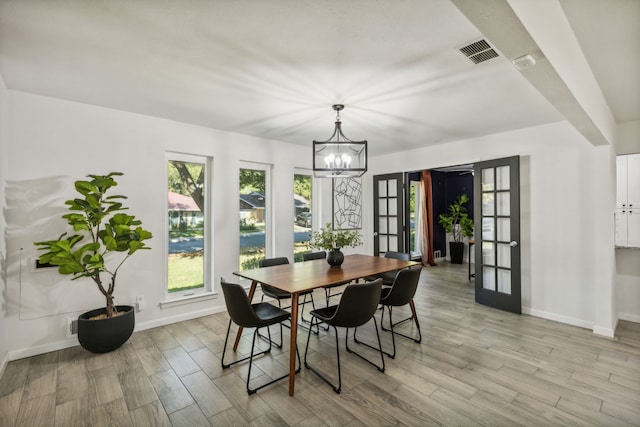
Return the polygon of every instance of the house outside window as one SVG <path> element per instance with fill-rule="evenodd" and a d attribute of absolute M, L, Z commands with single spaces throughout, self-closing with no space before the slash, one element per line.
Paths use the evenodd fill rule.
<path fill-rule="evenodd" d="M 167 242 L 167 284 L 166 291 L 170 299 L 190 295 L 211 290 L 211 273 L 209 227 L 210 221 L 208 185 L 208 180 L 210 159 L 206 157 L 173 153 L 167 153 L 167 160 Z"/>

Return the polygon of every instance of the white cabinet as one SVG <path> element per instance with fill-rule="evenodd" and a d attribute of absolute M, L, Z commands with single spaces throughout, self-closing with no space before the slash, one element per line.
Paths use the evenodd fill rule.
<path fill-rule="evenodd" d="M 640 247 L 640 154 L 618 155 L 616 161 L 617 170 L 616 217 L 616 233 L 615 240 L 616 246 L 627 247 Z"/>

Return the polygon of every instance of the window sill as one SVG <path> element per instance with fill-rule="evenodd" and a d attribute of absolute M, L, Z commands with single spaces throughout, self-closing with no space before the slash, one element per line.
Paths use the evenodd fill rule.
<path fill-rule="evenodd" d="M 215 299 L 219 296 L 217 292 L 205 292 L 198 294 L 180 297 L 174 299 L 162 301 L 160 302 L 160 306 L 162 309 L 169 308 L 204 301 Z"/>

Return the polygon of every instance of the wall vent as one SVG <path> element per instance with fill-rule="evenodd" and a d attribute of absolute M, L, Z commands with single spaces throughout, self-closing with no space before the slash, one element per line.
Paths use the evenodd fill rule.
<path fill-rule="evenodd" d="M 68 318 L 67 329 L 67 337 L 70 338 L 77 336 L 78 328 L 78 319 L 76 318 Z"/>
<path fill-rule="evenodd" d="M 475 64 L 478 64 L 499 56 L 497 52 L 491 46 L 486 40 L 482 39 L 467 45 L 458 50 L 465 55 L 469 60 Z"/>

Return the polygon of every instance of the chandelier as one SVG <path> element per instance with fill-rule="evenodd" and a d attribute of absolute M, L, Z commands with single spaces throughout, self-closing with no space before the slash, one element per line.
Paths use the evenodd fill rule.
<path fill-rule="evenodd" d="M 340 111 L 344 109 L 344 105 L 335 103 L 332 107 L 336 114 L 335 128 L 333 133 L 327 141 L 313 141 L 313 169 L 315 177 L 331 178 L 340 177 L 358 177 L 363 175 L 367 170 L 367 141 L 352 141 L 345 137 L 341 130 Z"/>

